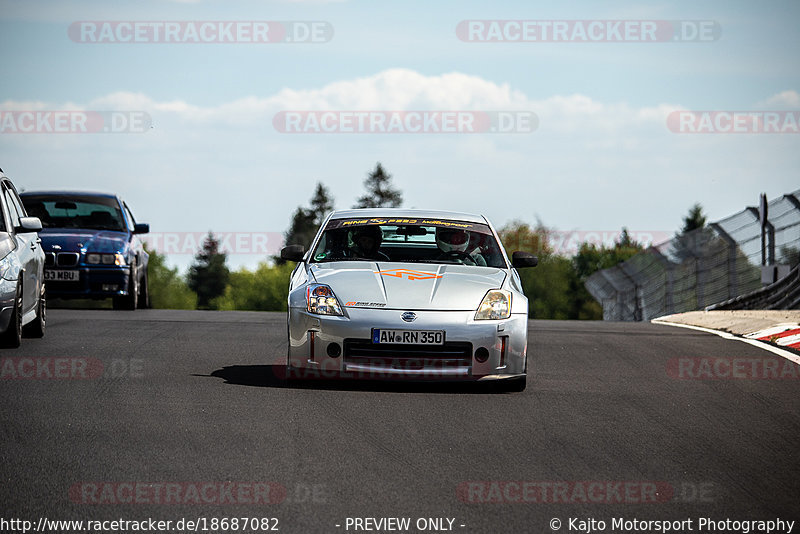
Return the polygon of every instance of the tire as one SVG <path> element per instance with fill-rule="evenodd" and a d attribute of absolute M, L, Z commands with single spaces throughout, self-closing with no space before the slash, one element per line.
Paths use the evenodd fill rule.
<path fill-rule="evenodd" d="M 44 337 L 46 328 L 46 297 L 45 288 L 43 284 L 37 305 L 37 314 L 36 319 L 23 327 L 22 333 L 25 337 L 34 338 L 40 338 Z"/>
<path fill-rule="evenodd" d="M 145 273 L 139 285 L 139 292 L 138 307 L 141 309 L 147 309 L 151 307 L 149 291 L 149 286 L 148 277 L 147 273 Z"/>
<path fill-rule="evenodd" d="M 15 303 L 11 318 L 7 329 L 0 337 L 0 347 L 9 348 L 16 348 L 21 345 L 22 329 L 22 288 L 20 283 L 17 288 L 17 294 L 15 298 Z"/>
<path fill-rule="evenodd" d="M 135 273 L 136 273 L 135 263 L 132 263 L 130 268 L 132 276 L 129 277 L 128 295 L 113 297 L 113 309 L 118 310 L 136 310 L 139 299 L 139 280 Z"/>
<path fill-rule="evenodd" d="M 502 380 L 501 391 L 513 393 L 514 392 L 523 392 L 526 388 L 526 376 L 513 378 Z"/>

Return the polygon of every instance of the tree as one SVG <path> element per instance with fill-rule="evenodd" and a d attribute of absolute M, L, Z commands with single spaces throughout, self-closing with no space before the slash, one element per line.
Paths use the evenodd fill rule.
<path fill-rule="evenodd" d="M 783 245 L 780 249 L 780 259 L 779 263 L 783 264 L 787 264 L 793 267 L 797 266 L 800 262 L 800 248 L 788 245 Z"/>
<path fill-rule="evenodd" d="M 147 250 L 149 255 L 148 266 L 148 280 L 151 303 L 153 308 L 172 309 L 195 309 L 197 305 L 197 296 L 188 286 L 185 280 L 179 275 L 177 268 L 169 268 L 166 264 L 166 257 L 155 251 Z"/>
<path fill-rule="evenodd" d="M 318 225 L 322 223 L 326 215 L 334 209 L 333 199 L 328 190 L 321 182 L 318 182 L 313 196 L 310 202 L 311 206 L 311 211 L 314 217 L 314 221 Z"/>
<path fill-rule="evenodd" d="M 621 234 L 612 247 L 598 246 L 588 243 L 583 243 L 571 261 L 573 276 L 570 284 L 571 298 L 571 319 L 602 319 L 603 313 L 602 307 L 589 293 L 585 286 L 586 280 L 596 271 L 612 267 L 629 259 L 644 250 L 643 245 L 635 241 L 630 235 L 627 229 L 623 227 Z"/>
<path fill-rule="evenodd" d="M 529 316 L 541 319 L 568 319 L 570 308 L 569 284 L 570 280 L 570 265 L 567 259 L 553 254 L 550 242 L 551 230 L 538 221 L 535 228 L 531 228 L 528 224 L 521 221 L 512 221 L 498 232 L 505 249 L 510 253 L 519 250 L 536 254 L 540 263 L 534 268 L 520 270 L 519 273 L 524 292 L 529 300 Z"/>
<path fill-rule="evenodd" d="M 392 188 L 391 181 L 392 176 L 385 171 L 380 162 L 378 162 L 374 171 L 371 172 L 364 181 L 364 186 L 366 190 L 366 194 L 360 197 L 354 208 L 398 207 L 402 206 L 402 194 L 399 190 Z"/>
<path fill-rule="evenodd" d="M 308 208 L 300 206 L 295 210 L 289 227 L 284 234 L 284 245 L 301 244 L 308 250 L 320 226 L 328 213 L 334 209 L 334 202 L 328 190 L 322 183 L 318 182 Z M 279 257 L 274 255 L 273 260 L 280 265 L 286 263 Z"/>
<path fill-rule="evenodd" d="M 707 251 L 709 247 L 714 241 L 714 235 L 710 228 L 706 226 L 706 217 L 699 203 L 695 203 L 689 210 L 688 214 L 683 219 L 683 225 L 681 229 L 675 236 L 672 241 L 670 251 L 673 257 L 678 263 L 682 263 L 684 260 L 704 255 Z"/>
<path fill-rule="evenodd" d="M 702 205 L 696 202 L 690 209 L 688 215 L 683 218 L 683 227 L 680 234 L 685 234 L 697 229 L 704 228 L 706 224 L 706 217 L 703 213 Z"/>
<path fill-rule="evenodd" d="M 194 263 L 190 267 L 188 275 L 188 285 L 197 295 L 197 309 L 213 309 L 212 300 L 224 294 L 230 276 L 230 272 L 226 265 L 226 254 L 219 251 L 219 242 L 211 231 L 204 240 L 201 250 L 196 254 Z"/>
<path fill-rule="evenodd" d="M 297 244 L 302 245 L 307 249 L 310 245 L 317 231 L 318 225 L 316 223 L 314 213 L 310 210 L 303 207 L 298 207 L 295 211 L 292 217 L 292 221 L 289 228 L 284 235 L 284 241 L 285 245 L 293 245 Z"/>
<path fill-rule="evenodd" d="M 612 267 L 625 261 L 644 250 L 644 246 L 631 238 L 627 229 L 623 228 L 619 238 L 615 242 L 613 247 L 599 246 L 588 243 L 583 243 L 578 252 L 572 259 L 576 274 L 580 280 L 584 281 L 596 271 Z"/>
<path fill-rule="evenodd" d="M 507 252 L 520 251 L 530 252 L 536 255 L 541 259 L 552 254 L 551 237 L 552 230 L 546 227 L 542 222 L 537 220 L 537 224 L 535 228 L 531 228 L 527 223 L 519 220 L 513 220 L 507 224 L 498 232 L 504 247 Z"/>
<path fill-rule="evenodd" d="M 616 242 L 616 249 L 626 249 L 633 248 L 639 250 L 641 250 L 643 247 L 631 237 L 626 227 L 623 227 L 619 238 Z"/>

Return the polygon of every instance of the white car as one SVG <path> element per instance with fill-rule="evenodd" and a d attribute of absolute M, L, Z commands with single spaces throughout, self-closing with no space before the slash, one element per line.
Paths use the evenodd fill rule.
<path fill-rule="evenodd" d="M 536 257 L 524 252 L 515 252 L 510 262 L 492 225 L 482 216 L 449 212 L 379 208 L 332 212 L 321 226 L 308 253 L 299 245 L 286 246 L 281 252 L 282 259 L 299 262 L 290 279 L 287 377 L 446 380 L 502 380 L 503 390 L 523 391 L 526 384 L 528 303 L 515 268 L 536 266 Z"/>
<path fill-rule="evenodd" d="M 35 217 L 28 217 L 13 184 L 0 169 L 0 209 L 2 213 L 0 220 L 0 347 L 20 347 L 22 334 L 31 337 L 41 337 L 45 334 L 46 316 L 46 301 L 44 281 L 44 268 L 45 256 L 37 232 L 42 229 L 41 221 Z"/>

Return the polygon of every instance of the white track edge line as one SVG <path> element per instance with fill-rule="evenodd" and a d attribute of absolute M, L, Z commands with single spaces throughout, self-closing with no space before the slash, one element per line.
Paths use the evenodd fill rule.
<path fill-rule="evenodd" d="M 718 330 L 697 326 L 678 323 L 657 319 L 652 319 L 651 323 L 685 328 L 715 334 L 725 339 L 731 339 L 741 341 L 771 352 L 791 361 L 800 366 L 800 356 L 794 354 L 788 351 L 775 346 L 766 342 L 746 338 Z"/>

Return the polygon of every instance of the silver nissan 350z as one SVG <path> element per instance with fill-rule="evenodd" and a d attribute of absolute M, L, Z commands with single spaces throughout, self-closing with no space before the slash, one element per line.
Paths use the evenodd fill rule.
<path fill-rule="evenodd" d="M 497 384 L 508 391 L 523 391 L 526 385 L 528 304 L 516 268 L 536 266 L 537 258 L 529 253 L 515 251 L 510 262 L 493 227 L 483 216 L 439 211 L 376 208 L 332 212 L 322 224 L 308 252 L 301 245 L 290 245 L 281 250 L 282 259 L 299 262 L 291 277 L 288 304 L 288 341 L 287 378 L 409 379 L 424 380 L 503 380 Z"/>

